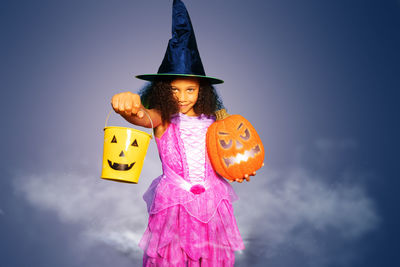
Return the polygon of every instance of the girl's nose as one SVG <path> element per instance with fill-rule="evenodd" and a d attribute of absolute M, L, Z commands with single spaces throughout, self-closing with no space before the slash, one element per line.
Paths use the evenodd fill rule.
<path fill-rule="evenodd" d="M 179 102 L 184 102 L 186 98 L 185 94 L 183 93 L 185 92 L 181 92 L 178 94 L 178 98 Z"/>

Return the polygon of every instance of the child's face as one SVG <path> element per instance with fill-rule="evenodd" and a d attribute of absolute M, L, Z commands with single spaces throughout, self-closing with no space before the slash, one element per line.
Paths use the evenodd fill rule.
<path fill-rule="evenodd" d="M 179 78 L 171 82 L 172 92 L 175 98 L 178 102 L 180 112 L 189 116 L 195 116 L 197 115 L 192 107 L 196 104 L 198 98 L 199 88 L 199 83 L 197 79 L 187 78 Z"/>

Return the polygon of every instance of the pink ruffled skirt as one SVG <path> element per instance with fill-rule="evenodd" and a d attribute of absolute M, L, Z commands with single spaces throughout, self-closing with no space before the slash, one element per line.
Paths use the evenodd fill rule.
<path fill-rule="evenodd" d="M 218 206 L 214 216 L 206 223 L 199 220 L 189 214 L 183 205 L 178 204 L 162 210 L 156 213 L 150 214 L 148 226 L 139 244 L 144 251 L 143 266 L 154 266 L 161 267 L 168 266 L 175 267 L 198 266 L 205 267 L 209 266 L 216 267 L 229 267 L 234 265 L 235 258 L 234 251 L 244 249 L 244 245 L 237 226 L 231 203 L 227 200 L 223 199 Z"/>

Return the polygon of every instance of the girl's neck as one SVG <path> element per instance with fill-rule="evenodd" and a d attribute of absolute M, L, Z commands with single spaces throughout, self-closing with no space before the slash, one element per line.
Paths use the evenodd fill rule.
<path fill-rule="evenodd" d="M 194 117 L 200 117 L 201 115 L 194 114 L 193 116 L 193 114 L 189 115 L 179 112 L 179 116 Z"/>

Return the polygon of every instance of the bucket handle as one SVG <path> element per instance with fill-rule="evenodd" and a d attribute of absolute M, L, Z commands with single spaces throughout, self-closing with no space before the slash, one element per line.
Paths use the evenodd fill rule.
<path fill-rule="evenodd" d="M 154 129 L 154 126 L 151 118 L 149 114 L 147 113 L 145 109 L 141 108 L 140 110 L 142 110 L 146 115 L 150 121 L 152 127 L 150 128 L 153 129 Z M 108 114 L 106 118 L 105 127 L 106 128 L 107 126 L 107 122 L 108 124 L 109 117 L 113 111 L 112 109 Z M 151 133 L 150 135 L 152 136 Z"/>

